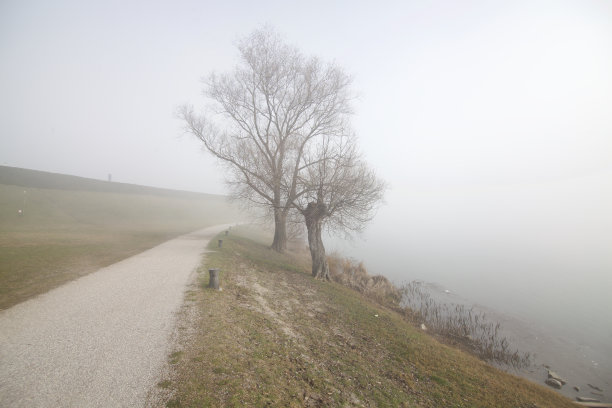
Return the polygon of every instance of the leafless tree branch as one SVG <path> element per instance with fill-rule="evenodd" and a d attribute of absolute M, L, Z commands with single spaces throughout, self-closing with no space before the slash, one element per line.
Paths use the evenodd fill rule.
<path fill-rule="evenodd" d="M 350 105 L 353 96 L 350 89 L 351 79 L 337 66 L 323 63 L 314 57 L 306 57 L 296 48 L 286 44 L 274 30 L 266 27 L 253 33 L 238 43 L 241 61 L 231 73 L 212 74 L 206 79 L 204 93 L 213 103 L 212 110 L 198 115 L 188 105 L 181 108 L 179 115 L 186 125 L 186 130 L 198 138 L 209 152 L 223 163 L 227 171 L 226 180 L 233 197 L 255 205 L 270 208 L 275 220 L 274 250 L 284 251 L 286 244 L 286 220 L 297 198 L 304 196 L 307 190 L 300 186 L 306 178 L 301 174 L 318 165 L 318 159 L 314 153 L 320 138 L 343 138 L 352 109 Z"/>

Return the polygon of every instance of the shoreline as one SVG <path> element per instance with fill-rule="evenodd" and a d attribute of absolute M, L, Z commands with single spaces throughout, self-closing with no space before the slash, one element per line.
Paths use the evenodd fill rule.
<path fill-rule="evenodd" d="M 558 332 L 551 327 L 546 327 L 477 303 L 472 302 L 451 291 L 447 291 L 443 286 L 435 283 L 423 282 L 423 286 L 433 297 L 437 302 L 451 304 L 463 304 L 486 314 L 488 320 L 500 323 L 502 335 L 510 342 L 511 348 L 530 353 L 532 357 L 532 365 L 524 369 L 513 369 L 509 367 L 492 364 L 497 367 L 541 385 L 548 387 L 545 383 L 549 369 L 557 373 L 568 382 L 557 392 L 575 401 L 577 396 L 597 399 L 603 402 L 612 402 L 612 362 L 608 356 L 612 356 L 612 346 L 608 352 L 604 349 L 597 349 L 566 334 Z M 600 391 L 589 386 L 590 384 L 602 390 Z M 574 387 L 578 387 L 580 391 L 576 391 Z"/>

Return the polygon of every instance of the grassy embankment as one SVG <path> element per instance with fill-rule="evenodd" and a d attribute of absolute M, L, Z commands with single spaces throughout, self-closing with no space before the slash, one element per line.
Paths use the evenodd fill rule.
<path fill-rule="evenodd" d="M 233 232 L 224 238 L 223 249 L 215 249 L 215 239 L 200 271 L 198 283 L 188 290 L 174 351 L 169 357 L 171 370 L 157 386 L 167 407 L 277 406 L 282 407 L 322 406 L 375 407 L 573 407 L 570 401 L 543 387 L 500 371 L 463 352 L 440 343 L 409 324 L 399 314 L 372 302 L 359 293 L 338 284 L 313 280 L 309 274 L 308 254 L 281 255 L 270 251 L 265 244 L 238 236 Z M 222 268 L 221 291 L 206 290 L 209 267 Z"/>
<path fill-rule="evenodd" d="M 4 309 L 59 285 L 152 247 L 172 237 L 210 225 L 232 222 L 238 219 L 238 213 L 229 207 L 224 197 L 150 188 L 12 168 L 0 167 L 0 309 Z M 23 210 L 23 216 L 18 215 L 18 209 Z"/>

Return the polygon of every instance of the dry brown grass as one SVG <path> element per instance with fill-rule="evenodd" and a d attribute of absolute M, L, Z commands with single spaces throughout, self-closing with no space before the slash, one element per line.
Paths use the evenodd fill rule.
<path fill-rule="evenodd" d="M 378 275 L 373 276 L 368 273 L 363 263 L 334 254 L 328 257 L 331 279 L 360 293 L 379 304 L 397 311 L 417 327 L 424 323 L 432 334 L 453 345 L 459 346 L 484 360 L 515 368 L 528 367 L 532 361 L 529 353 L 522 353 L 510 347 L 510 343 L 501 333 L 499 323 L 489 321 L 484 314 L 463 305 L 449 304 L 437 302 L 415 281 L 398 288 L 384 276 Z"/>
<path fill-rule="evenodd" d="M 401 291 L 396 287 L 385 277 L 381 275 L 369 275 L 363 263 L 342 257 L 336 254 L 333 254 L 328 257 L 330 276 L 333 281 L 348 287 L 385 306 L 392 307 L 399 305 L 401 298 Z"/>
<path fill-rule="evenodd" d="M 404 310 L 407 318 L 417 325 L 423 324 L 434 334 L 454 344 L 459 345 L 473 354 L 486 361 L 494 362 L 506 367 L 523 368 L 531 365 L 531 355 L 525 352 L 521 352 L 511 347 L 509 342 L 501 333 L 501 323 L 489 321 L 485 313 L 464 305 L 443 303 L 435 301 L 419 282 L 411 282 L 403 285 L 400 289 L 402 301 L 401 306 Z"/>
<path fill-rule="evenodd" d="M 265 245 L 237 237 L 233 233 L 224 240 L 223 249 L 213 248 L 201 270 L 199 284 L 189 292 L 177 342 L 169 357 L 171 370 L 158 386 L 165 399 L 160 405 L 171 407 L 459 407 L 568 408 L 574 406 L 570 401 L 541 386 L 502 372 L 467 354 L 442 344 L 416 329 L 399 314 L 370 300 L 366 296 L 340 284 L 311 279 L 308 262 L 272 252 Z M 206 289 L 209 267 L 220 267 L 222 292 Z M 363 287 L 377 287 L 372 283 Z"/>
<path fill-rule="evenodd" d="M 39 189 L 0 185 L 0 309 L 4 309 L 74 279 L 152 247 L 173 237 L 209 225 L 225 223 L 237 219 L 237 212 L 229 209 L 223 197 L 204 199 L 164 196 Z M 18 216 L 18 209 L 25 210 L 23 216 Z"/>

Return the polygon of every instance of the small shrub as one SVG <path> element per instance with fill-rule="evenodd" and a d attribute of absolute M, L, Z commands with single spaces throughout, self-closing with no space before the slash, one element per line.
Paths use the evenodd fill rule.
<path fill-rule="evenodd" d="M 424 324 L 434 333 L 443 337 L 457 342 L 465 346 L 476 355 L 485 360 L 497 362 L 517 368 L 525 367 L 531 365 L 531 357 L 529 353 L 521 353 L 517 350 L 511 349 L 508 341 L 501 333 L 501 323 L 494 323 L 488 320 L 485 313 L 478 311 L 464 305 L 439 303 L 434 300 L 429 293 L 424 290 L 420 282 L 411 282 L 402 286 L 400 290 L 402 296 L 401 307 L 410 312 L 403 314 L 416 324 Z"/>
<path fill-rule="evenodd" d="M 398 288 L 385 277 L 381 275 L 369 275 L 363 263 L 333 254 L 328 257 L 330 276 L 333 281 L 353 289 L 380 304 L 400 312 L 406 320 L 410 321 L 417 325 L 425 324 L 432 333 L 462 345 L 472 353 L 484 360 L 493 361 L 517 368 L 529 366 L 531 362 L 530 354 L 511 349 L 508 340 L 502 336 L 500 324 L 488 321 L 485 314 L 464 305 L 438 303 L 423 288 L 420 282 L 411 282 Z"/>
<path fill-rule="evenodd" d="M 401 291 L 385 277 L 381 275 L 369 275 L 363 263 L 346 258 L 342 258 L 335 254 L 328 257 L 328 261 L 331 279 L 336 282 L 351 288 L 385 306 L 395 307 L 401 300 Z"/>

